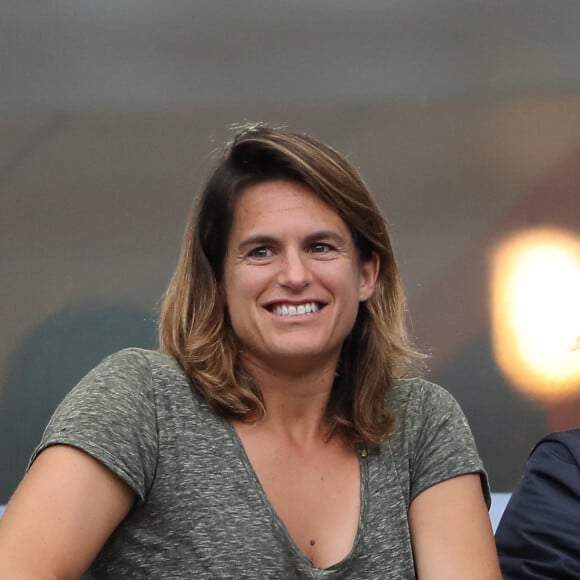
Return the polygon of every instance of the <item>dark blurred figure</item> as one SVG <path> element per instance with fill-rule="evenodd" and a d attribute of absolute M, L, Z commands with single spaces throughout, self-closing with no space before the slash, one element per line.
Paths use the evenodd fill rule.
<path fill-rule="evenodd" d="M 514 492 L 497 529 L 496 539 L 504 580 L 520 580 L 553 579 L 564 580 L 580 578 L 580 428 L 548 435 L 540 440 L 530 454 L 523 478 Z"/>
<path fill-rule="evenodd" d="M 19 345 L 10 361 L 0 389 L 0 504 L 6 503 L 24 474 L 30 454 L 37 444 L 51 415 L 66 393 L 92 368 L 108 355 L 124 347 L 136 344 L 145 348 L 155 348 L 157 341 L 157 322 L 150 313 L 130 305 L 85 304 L 73 307 L 57 313 L 42 323 Z"/>

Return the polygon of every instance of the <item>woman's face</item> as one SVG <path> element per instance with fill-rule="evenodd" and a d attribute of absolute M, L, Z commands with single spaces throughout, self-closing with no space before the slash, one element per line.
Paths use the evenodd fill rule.
<path fill-rule="evenodd" d="M 224 267 L 223 288 L 233 329 L 243 345 L 245 355 L 266 368 L 297 370 L 306 366 L 336 364 L 344 340 L 354 325 L 360 302 L 368 299 L 372 294 L 379 266 L 377 257 L 362 264 L 348 227 L 336 213 L 301 183 L 277 180 L 248 186 L 238 196 Z"/>

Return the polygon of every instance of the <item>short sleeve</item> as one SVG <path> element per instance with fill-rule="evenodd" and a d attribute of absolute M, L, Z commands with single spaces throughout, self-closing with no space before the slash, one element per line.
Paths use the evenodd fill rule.
<path fill-rule="evenodd" d="M 477 450 L 473 435 L 463 412 L 456 400 L 445 390 L 437 385 L 423 381 L 418 387 L 419 391 L 416 395 L 414 412 L 409 419 L 415 424 L 407 429 L 413 434 L 413 447 L 411 451 L 410 478 L 410 497 L 411 501 L 426 489 L 438 483 L 454 477 L 471 473 L 477 473 L 481 476 L 482 490 L 488 507 L 492 504 L 487 476 Z M 418 416 L 412 417 L 415 412 Z"/>
<path fill-rule="evenodd" d="M 57 408 L 44 432 L 41 442 L 34 452 L 29 463 L 29 467 L 41 451 L 54 444 L 69 445 L 80 449 L 95 458 L 123 480 L 132 488 L 140 499 L 144 500 L 155 476 L 158 442 L 155 401 L 149 362 L 144 353 L 138 349 L 126 349 L 108 357 L 80 381 L 65 398 Z"/>

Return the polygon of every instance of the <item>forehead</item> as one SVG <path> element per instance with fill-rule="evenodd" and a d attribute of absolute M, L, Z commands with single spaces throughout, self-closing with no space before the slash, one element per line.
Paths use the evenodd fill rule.
<path fill-rule="evenodd" d="M 275 232 L 290 227 L 297 231 L 314 227 L 335 229 L 339 233 L 346 236 L 350 233 L 347 226 L 337 212 L 305 185 L 297 182 L 277 180 L 250 185 L 246 187 L 239 193 L 234 210 L 232 236 L 245 235 L 250 230 L 271 229 Z"/>

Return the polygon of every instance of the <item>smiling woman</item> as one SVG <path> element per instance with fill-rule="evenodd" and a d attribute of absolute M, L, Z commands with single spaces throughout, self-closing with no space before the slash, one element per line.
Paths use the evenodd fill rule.
<path fill-rule="evenodd" d="M 342 219 L 304 185 L 289 181 L 268 181 L 245 187 L 237 200 L 224 267 L 224 290 L 232 331 L 244 346 L 243 364 L 248 369 L 257 365 L 275 366 L 292 374 L 308 373 L 311 368 L 336 368 L 343 342 L 353 328 L 360 304 L 372 295 L 378 271 L 378 254 L 367 261 L 360 260 L 351 234 Z M 270 385 L 267 381 L 260 389 L 262 393 Z"/>
<path fill-rule="evenodd" d="M 487 479 L 467 423 L 455 400 L 442 388 L 411 376 L 418 355 L 408 344 L 404 322 L 407 309 L 385 221 L 357 171 L 333 149 L 306 136 L 255 125 L 239 132 L 228 146 L 195 205 L 188 224 L 179 261 L 163 304 L 160 326 L 161 352 L 129 348 L 107 358 L 75 387 L 57 409 L 0 524 L 0 577 L 211 578 L 500 579 L 486 503 L 489 499 Z"/>

